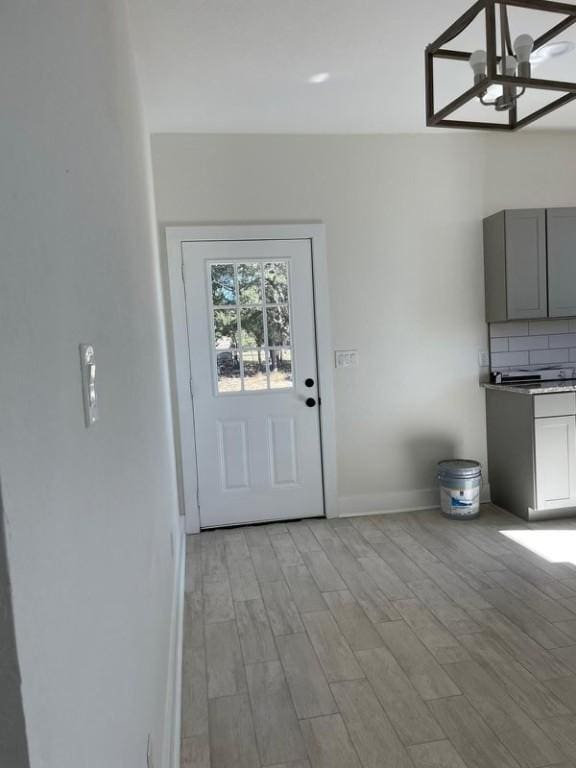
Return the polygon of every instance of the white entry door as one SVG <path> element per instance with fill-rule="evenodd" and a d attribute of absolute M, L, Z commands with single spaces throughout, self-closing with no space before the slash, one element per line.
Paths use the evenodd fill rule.
<path fill-rule="evenodd" d="M 184 242 L 182 246 L 194 418 L 201 527 L 205 527 L 324 515 L 311 248 L 311 240 Z"/>

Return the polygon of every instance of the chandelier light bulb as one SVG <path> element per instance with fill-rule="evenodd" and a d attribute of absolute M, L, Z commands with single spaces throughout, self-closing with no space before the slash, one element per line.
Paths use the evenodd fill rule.
<path fill-rule="evenodd" d="M 514 42 L 514 49 L 518 62 L 518 74 L 520 77 L 529 78 L 531 77 L 531 57 L 534 46 L 534 40 L 529 34 L 522 34 L 518 36 Z"/>
<path fill-rule="evenodd" d="M 474 73 L 475 79 L 476 80 L 484 77 L 486 72 L 486 66 L 487 60 L 486 51 L 479 49 L 472 53 L 469 59 L 469 63 Z"/>
<path fill-rule="evenodd" d="M 515 39 L 513 47 L 519 64 L 530 62 L 530 56 L 534 46 L 534 40 L 529 34 L 521 34 Z"/>

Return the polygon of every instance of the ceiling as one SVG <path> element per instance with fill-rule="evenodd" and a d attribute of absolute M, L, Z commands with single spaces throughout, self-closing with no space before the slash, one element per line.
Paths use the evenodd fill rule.
<path fill-rule="evenodd" d="M 418 132 L 427 130 L 424 124 L 424 48 L 459 16 L 471 3 L 456 0 L 354 0 L 149 0 L 128 0 L 133 40 L 151 132 L 230 132 L 353 133 Z M 438 87 L 439 106 L 471 85 L 471 71 L 466 63 L 442 62 L 437 71 L 443 82 Z M 530 14 L 529 18 L 512 8 L 511 24 L 513 37 L 523 31 L 534 34 L 562 18 L 548 14 Z M 536 123 L 539 128 L 576 128 L 576 101 Z M 539 72 L 540 76 L 576 81 L 576 51 Z M 472 28 L 451 47 L 481 47 L 480 26 Z M 492 120 L 493 111 L 474 104 L 461 116 Z M 308 78 L 319 73 L 331 74 L 327 82 L 311 84 Z M 562 39 L 576 40 L 575 32 L 562 34 Z"/>

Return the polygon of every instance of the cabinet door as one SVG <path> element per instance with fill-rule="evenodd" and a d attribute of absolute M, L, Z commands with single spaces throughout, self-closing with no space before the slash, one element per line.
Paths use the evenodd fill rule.
<path fill-rule="evenodd" d="M 539 509 L 576 506 L 576 416 L 559 416 L 535 419 L 536 496 Z"/>
<path fill-rule="evenodd" d="M 548 262 L 549 312 L 550 316 L 559 317 L 576 315 L 576 208 L 562 208 L 560 209 L 548 209 L 547 214 Z"/>
<path fill-rule="evenodd" d="M 546 251 L 546 217 L 544 209 L 505 211 L 507 317 L 509 320 L 548 317 L 547 296 Z"/>

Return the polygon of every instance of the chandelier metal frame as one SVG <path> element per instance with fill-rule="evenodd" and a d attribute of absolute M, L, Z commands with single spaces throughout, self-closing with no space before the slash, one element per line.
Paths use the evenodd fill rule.
<path fill-rule="evenodd" d="M 549 0 L 478 0 L 433 42 L 427 46 L 425 54 L 426 108 L 426 123 L 428 127 L 456 128 L 460 129 L 514 131 L 523 127 L 576 99 L 576 83 L 498 73 L 498 66 L 503 56 L 507 56 L 508 50 L 502 50 L 498 53 L 497 38 L 496 5 L 504 15 L 510 6 L 567 16 L 534 41 L 534 51 L 548 43 L 576 22 L 576 6 Z M 434 60 L 441 59 L 468 62 L 472 52 L 448 49 L 444 47 L 465 30 L 481 13 L 484 18 L 486 54 L 486 76 L 448 104 L 436 111 L 434 95 Z M 541 89 L 550 91 L 565 92 L 562 96 L 541 108 L 518 120 L 516 105 L 509 110 L 507 122 L 487 122 L 450 119 L 450 115 L 474 98 L 481 97 L 491 85 L 509 86 L 524 89 Z"/>

